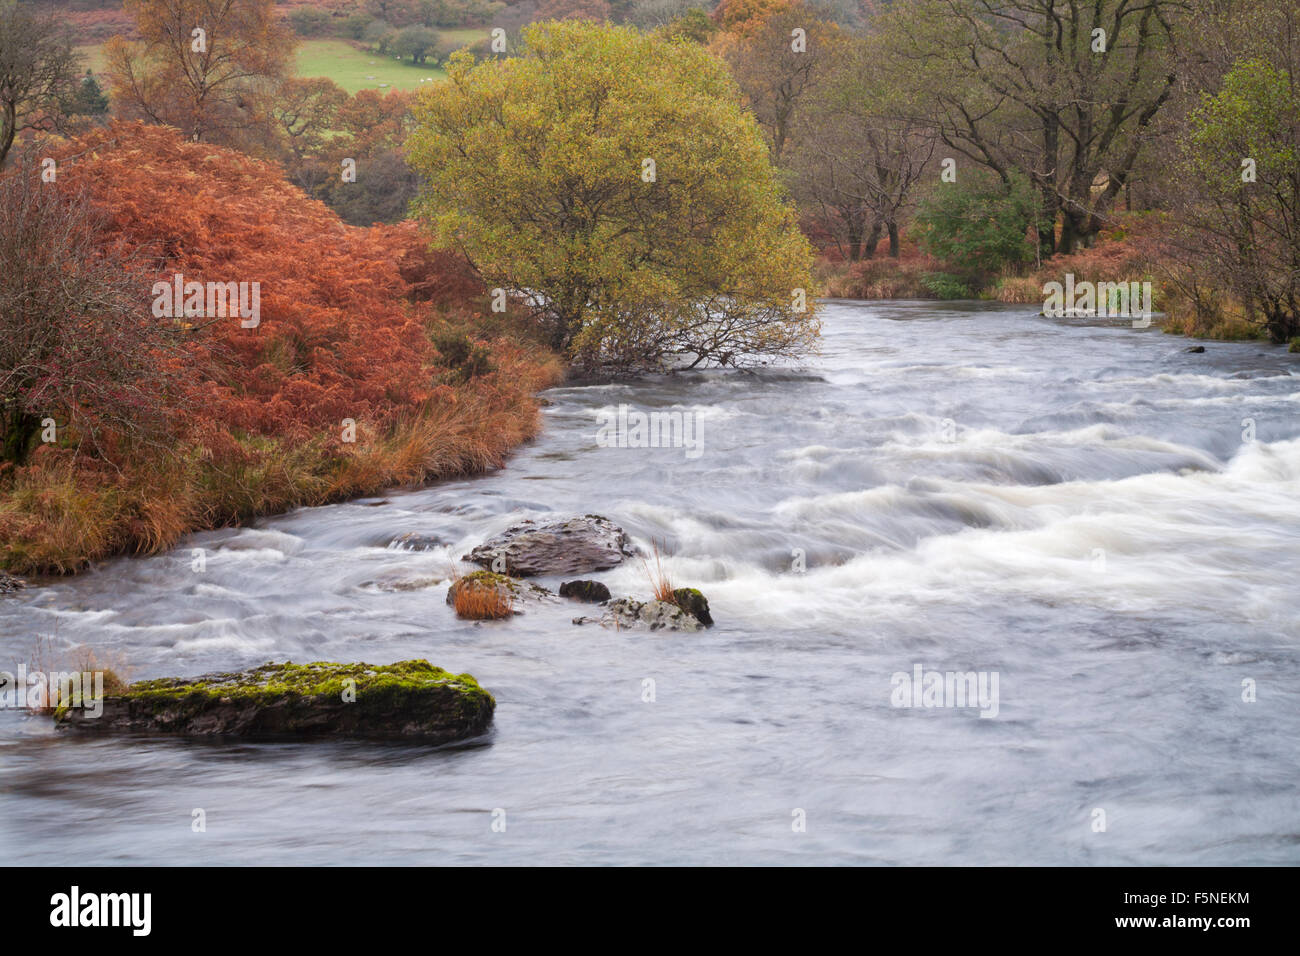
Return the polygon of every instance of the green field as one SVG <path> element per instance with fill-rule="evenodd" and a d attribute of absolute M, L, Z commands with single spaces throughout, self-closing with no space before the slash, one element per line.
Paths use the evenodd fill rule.
<path fill-rule="evenodd" d="M 296 55 L 297 74 L 302 77 L 327 77 L 351 94 L 368 87 L 386 90 L 414 90 L 424 85 L 425 77 L 440 81 L 445 75 L 444 71 L 429 64 L 419 66 L 359 49 L 350 42 L 338 39 L 301 40 Z M 451 30 L 439 32 L 467 43 L 474 42 L 487 34 L 485 30 Z"/>
<path fill-rule="evenodd" d="M 431 65 L 418 66 L 359 49 L 348 40 L 332 39 L 300 40 L 296 53 L 296 73 L 302 77 L 328 77 L 349 93 L 368 88 L 388 90 L 413 90 L 421 87 L 426 77 L 439 80 L 445 76 L 444 71 Z M 97 73 L 104 69 L 101 45 L 78 46 L 76 50 L 84 59 L 84 65 Z M 485 29 L 457 29 L 438 32 L 443 36 L 453 38 L 465 44 L 472 43 L 488 35 Z"/>

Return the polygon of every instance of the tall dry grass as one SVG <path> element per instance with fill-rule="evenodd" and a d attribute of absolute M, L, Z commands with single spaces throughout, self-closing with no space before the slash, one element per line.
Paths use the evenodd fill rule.
<path fill-rule="evenodd" d="M 653 569 L 647 559 L 642 559 L 643 567 L 650 582 L 653 595 L 656 600 L 667 603 L 676 604 L 675 589 L 668 574 L 663 568 L 661 551 L 657 542 L 652 542 L 652 556 L 654 563 Z"/>
<path fill-rule="evenodd" d="M 60 448 L 39 448 L 28 465 L 0 476 L 0 567 L 19 574 L 52 575 L 73 573 L 98 560 L 122 553 L 152 554 L 172 547 L 187 533 L 240 523 L 297 507 L 322 505 L 395 487 L 473 474 L 502 466 L 511 450 L 536 435 L 541 423 L 535 392 L 556 383 L 563 376 L 559 361 L 548 353 L 502 342 L 495 353 L 498 371 L 451 390 L 450 397 L 416 408 L 379 430 L 358 429 L 355 443 L 342 443 L 337 434 L 315 436 L 300 441 L 262 436 L 232 435 L 165 454 L 153 449 L 120 472 Z"/>

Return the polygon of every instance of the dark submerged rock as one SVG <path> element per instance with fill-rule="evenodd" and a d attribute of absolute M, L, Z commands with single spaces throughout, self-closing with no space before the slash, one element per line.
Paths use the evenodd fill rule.
<path fill-rule="evenodd" d="M 1199 345 L 1197 346 L 1192 346 L 1185 349 L 1184 348 L 1184 352 L 1189 353 L 1204 353 L 1207 349 L 1203 346 Z"/>
<path fill-rule="evenodd" d="M 91 733 L 128 732 L 207 737 L 230 736 L 257 738 L 300 737 L 352 737 L 409 740 L 438 745 L 481 735 L 490 725 L 496 700 L 468 674 L 454 675 L 421 659 L 382 665 L 319 662 L 307 664 L 270 663 L 241 672 L 215 673 L 192 678 L 166 678 L 137 682 L 117 693 L 106 693 L 99 718 L 83 707 L 62 707 L 53 715 L 58 728 Z"/>
<path fill-rule="evenodd" d="M 599 603 L 611 599 L 611 593 L 606 585 L 601 582 L 592 580 L 575 580 L 561 583 L 559 590 L 559 596 L 589 603 Z"/>
<path fill-rule="evenodd" d="M 462 559 L 516 577 L 527 577 L 539 575 L 575 575 L 605 570 L 616 566 L 633 553 L 628 543 L 626 533 L 607 519 L 598 515 L 586 515 L 539 523 L 530 519 L 517 524 L 472 550 Z"/>
<path fill-rule="evenodd" d="M 414 532 L 408 532 L 398 536 L 389 543 L 388 547 L 394 549 L 418 552 L 432 550 L 444 544 L 436 536 Z"/>

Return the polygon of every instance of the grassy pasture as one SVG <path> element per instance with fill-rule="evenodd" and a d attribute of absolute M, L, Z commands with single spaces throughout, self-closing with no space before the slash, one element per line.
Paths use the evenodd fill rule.
<path fill-rule="evenodd" d="M 389 90 L 414 90 L 422 86 L 427 78 L 437 81 L 445 77 L 444 71 L 429 64 L 418 66 L 361 49 L 349 41 L 335 38 L 301 40 L 296 51 L 295 64 L 297 75 L 303 77 L 328 77 L 350 94 L 366 88 Z M 101 44 L 77 46 L 76 50 L 83 58 L 84 66 L 98 74 L 102 72 L 104 64 Z M 439 31 L 443 36 L 453 38 L 465 44 L 473 43 L 487 35 L 484 29 L 456 29 Z"/>
<path fill-rule="evenodd" d="M 350 94 L 368 88 L 391 90 L 414 90 L 422 86 L 427 78 L 437 81 L 445 77 L 444 71 L 429 64 L 419 66 L 360 49 L 349 41 L 332 38 L 300 41 L 296 56 L 297 74 L 302 77 L 328 77 Z M 450 30 L 439 32 L 468 44 L 486 35 L 485 30 Z"/>

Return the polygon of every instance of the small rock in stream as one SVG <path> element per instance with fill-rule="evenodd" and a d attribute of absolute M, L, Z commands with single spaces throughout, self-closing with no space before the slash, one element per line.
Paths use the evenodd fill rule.
<path fill-rule="evenodd" d="M 388 548 L 391 549 L 417 552 L 433 550 L 444 543 L 435 536 L 414 532 L 408 532 L 398 536 L 389 543 Z"/>
<path fill-rule="evenodd" d="M 561 583 L 559 590 L 559 596 L 588 603 L 599 603 L 609 600 L 612 595 L 607 586 L 601 582 L 592 580 L 575 580 Z"/>
<path fill-rule="evenodd" d="M 599 619 L 581 617 L 573 619 L 573 624 L 597 623 L 606 628 L 662 630 L 692 632 L 703 630 L 705 625 L 691 614 L 675 604 L 654 600 L 643 602 L 630 598 L 620 598 L 605 605 L 607 613 Z"/>
<path fill-rule="evenodd" d="M 478 570 L 454 580 L 447 590 L 446 601 L 448 605 L 454 606 L 458 591 L 463 588 L 495 588 L 513 601 L 530 601 L 543 602 L 556 600 L 556 595 L 547 589 L 529 582 L 519 580 L 506 575 L 484 570 Z"/>

